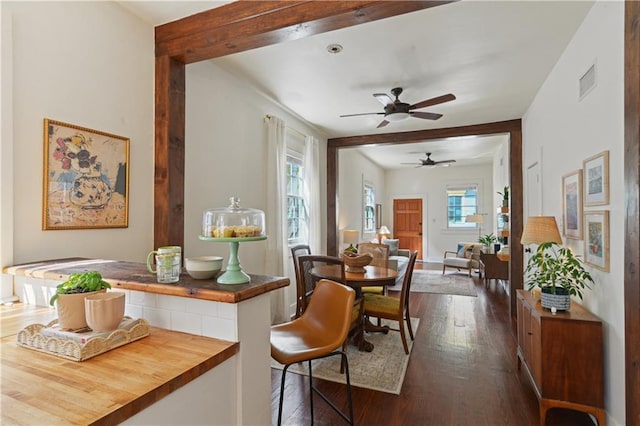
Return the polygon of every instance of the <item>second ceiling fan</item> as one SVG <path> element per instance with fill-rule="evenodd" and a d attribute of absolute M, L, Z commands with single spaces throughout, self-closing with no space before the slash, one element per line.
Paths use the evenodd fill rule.
<path fill-rule="evenodd" d="M 410 117 L 433 120 L 436 120 L 442 117 L 442 114 L 433 113 L 429 112 L 415 111 L 414 110 L 455 100 L 457 98 L 452 94 L 446 94 L 419 102 L 412 105 L 400 101 L 399 96 L 404 90 L 398 87 L 391 90 L 392 95 L 395 96 L 395 100 L 385 93 L 376 93 L 372 95 L 384 105 L 384 112 L 377 112 L 342 115 L 339 117 L 347 117 L 367 115 L 384 115 L 384 120 L 376 128 L 384 127 L 391 122 L 400 121 Z"/>
<path fill-rule="evenodd" d="M 455 161 L 457 160 L 449 159 L 451 160 L 446 160 L 436 161 L 432 160 L 430 156 L 432 154 L 429 152 L 426 153 L 426 158 L 424 159 L 419 159 L 419 163 L 416 167 L 430 166 L 433 167 L 441 164 L 447 166 L 451 163 L 457 162 Z M 402 163 L 400 164 L 407 165 L 414 165 L 417 163 L 413 162 L 415 163 Z"/>

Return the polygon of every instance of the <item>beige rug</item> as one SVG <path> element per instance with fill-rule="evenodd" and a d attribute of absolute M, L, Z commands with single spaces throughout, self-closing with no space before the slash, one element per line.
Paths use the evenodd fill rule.
<path fill-rule="evenodd" d="M 435 293 L 442 294 L 459 295 L 477 297 L 477 293 L 473 279 L 469 277 L 467 273 L 447 272 L 443 275 L 441 270 L 414 270 L 411 285 L 411 292 Z M 401 286 L 389 287 L 389 290 L 401 291 Z"/>
<path fill-rule="evenodd" d="M 372 352 L 359 351 L 356 347 L 350 344 L 347 350 L 351 382 L 353 386 L 399 395 L 401 390 L 413 343 L 407 332 L 407 339 L 409 347 L 409 355 L 405 355 L 401 340 L 400 333 L 395 331 L 391 331 L 387 334 L 377 333 L 367 333 L 366 340 L 374 344 L 374 348 Z M 313 378 L 319 378 L 333 382 L 346 383 L 345 375 L 340 373 L 340 356 L 333 356 L 328 358 L 313 361 Z M 292 372 L 303 375 L 308 375 L 307 363 L 293 365 L 288 369 L 288 373 Z M 419 322 L 419 318 L 411 318 L 415 337 Z M 282 370 L 283 366 L 272 359 L 270 367 Z M 397 322 L 388 322 L 384 319 L 382 324 L 386 323 L 397 329 Z"/>

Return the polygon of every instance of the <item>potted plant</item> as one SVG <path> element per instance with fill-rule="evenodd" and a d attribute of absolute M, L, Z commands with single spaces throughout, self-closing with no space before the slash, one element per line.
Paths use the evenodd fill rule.
<path fill-rule="evenodd" d="M 502 206 L 504 207 L 508 207 L 509 205 L 509 187 L 504 185 L 503 192 L 497 192 L 498 194 L 502 196 Z"/>
<path fill-rule="evenodd" d="M 484 235 L 478 238 L 478 242 L 482 244 L 485 248 L 489 249 L 490 248 L 492 244 L 497 243 L 497 239 L 495 235 L 492 233 Z"/>
<path fill-rule="evenodd" d="M 534 255 L 529 260 L 525 269 L 526 279 L 529 290 L 539 286 L 541 290 L 541 298 L 542 306 L 553 310 L 568 310 L 570 306 L 570 296 L 578 296 L 582 301 L 583 295 L 583 290 L 590 287 L 594 282 L 590 274 L 584 269 L 582 261 L 574 255 L 570 248 L 560 247 L 557 243 L 551 242 L 540 243 Z"/>
<path fill-rule="evenodd" d="M 58 285 L 55 293 L 50 300 L 50 305 L 56 305 L 58 316 L 58 324 L 61 329 L 69 329 L 73 330 L 85 328 L 87 327 L 85 312 L 85 297 L 90 294 L 98 292 L 104 292 L 111 287 L 109 283 L 103 280 L 101 274 L 96 271 L 88 271 L 80 273 L 74 273 L 69 276 L 68 280 Z"/>

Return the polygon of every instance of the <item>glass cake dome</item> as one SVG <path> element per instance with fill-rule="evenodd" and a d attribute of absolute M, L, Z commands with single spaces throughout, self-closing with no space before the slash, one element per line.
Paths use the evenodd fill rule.
<path fill-rule="evenodd" d="M 265 216 L 263 211 L 256 209 L 239 207 L 240 198 L 234 197 L 230 197 L 230 206 L 222 208 L 213 208 L 205 210 L 203 214 L 202 236 L 210 238 L 252 238 L 265 236 Z"/>

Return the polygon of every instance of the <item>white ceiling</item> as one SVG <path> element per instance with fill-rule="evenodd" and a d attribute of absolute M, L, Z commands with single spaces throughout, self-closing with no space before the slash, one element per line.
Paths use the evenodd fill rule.
<path fill-rule="evenodd" d="M 248 80 L 261 92 L 310 123 L 329 137 L 335 137 L 432 129 L 500 121 L 521 118 L 541 85 L 592 5 L 593 1 L 478 1 L 466 0 L 424 10 L 215 59 L 217 65 Z M 414 152 L 431 152 L 434 160 L 457 159 L 455 166 L 490 162 L 494 148 L 505 139 L 501 136 L 484 138 L 480 141 L 468 138 L 458 141 L 432 141 L 415 145 L 367 147 L 363 152 L 373 161 L 385 168 L 413 167 L 399 163 L 416 162 L 425 155 Z M 338 115 L 383 111 L 382 106 L 372 93 L 389 93 L 393 87 L 403 87 L 402 101 L 411 104 L 452 92 L 458 99 L 419 110 L 444 114 L 440 120 L 409 119 L 376 129 L 382 118 L 381 114 L 342 118 Z M 125 1 L 120 4 L 153 25 L 169 22 L 229 2 Z M 334 43 L 342 45 L 344 50 L 339 54 L 328 53 L 327 46 Z"/>

